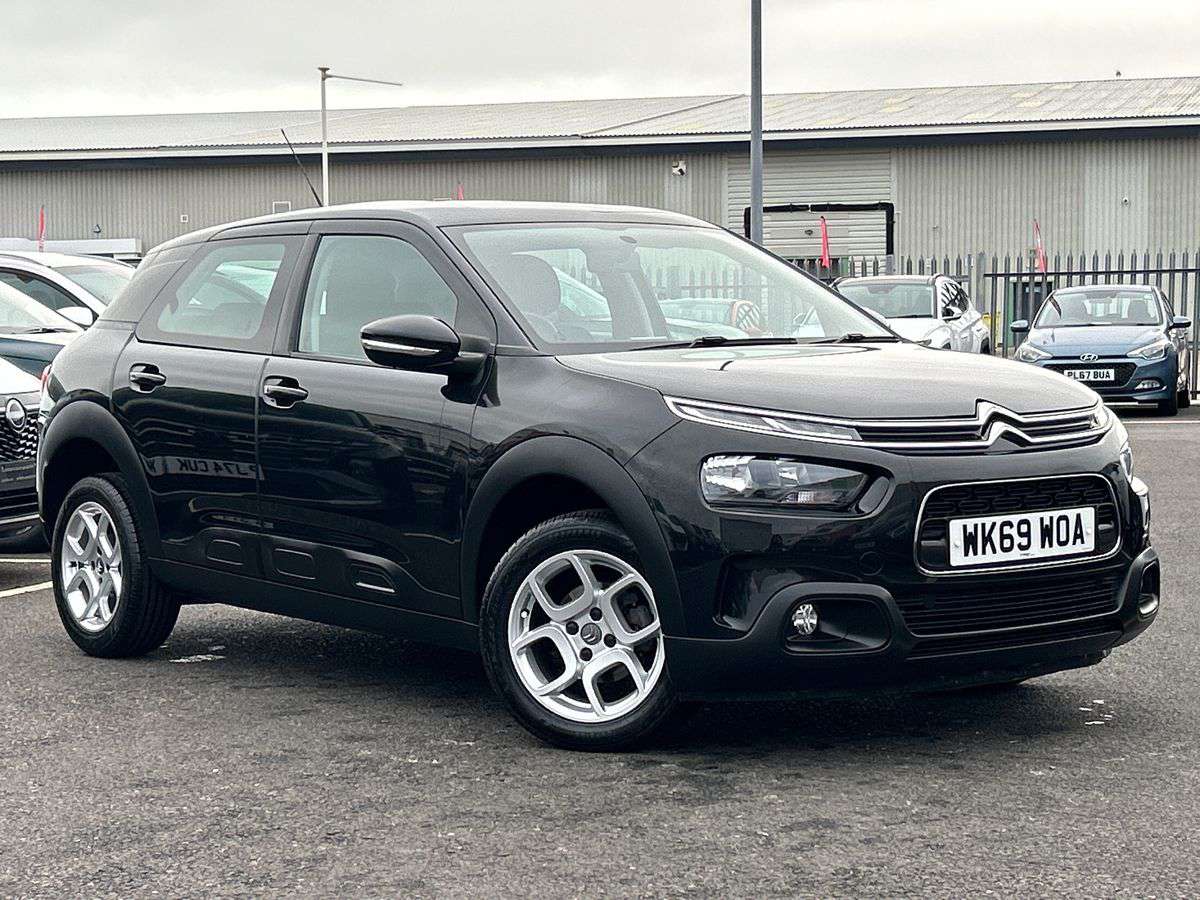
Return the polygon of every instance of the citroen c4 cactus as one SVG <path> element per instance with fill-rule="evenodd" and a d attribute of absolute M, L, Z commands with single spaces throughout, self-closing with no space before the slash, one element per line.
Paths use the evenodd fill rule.
<path fill-rule="evenodd" d="M 177 239 L 151 251 L 126 291 L 54 363 L 42 401 L 38 478 L 58 611 L 70 639 L 97 658 L 146 654 L 168 638 L 182 603 L 219 601 L 333 624 L 411 636 L 480 652 L 492 684 L 525 727 L 548 741 L 584 750 L 629 746 L 660 728 L 683 699 L 857 689 L 943 689 L 1016 680 L 1095 663 L 1151 625 L 1159 604 L 1159 563 L 1150 542 L 1148 493 L 1135 475 L 1124 429 L 1089 388 L 1028 365 L 919 347 L 788 263 L 719 228 L 682 215 L 644 209 L 560 204 L 391 202 L 312 210 L 219 227 Z M 704 329 L 683 304 L 660 305 L 681 295 L 738 301 L 755 307 L 755 334 Z M 564 300 L 564 273 L 585 284 L 605 308 L 583 315 Z"/>

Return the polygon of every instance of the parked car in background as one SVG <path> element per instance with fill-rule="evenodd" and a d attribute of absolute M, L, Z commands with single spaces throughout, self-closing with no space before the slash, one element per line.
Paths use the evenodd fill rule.
<path fill-rule="evenodd" d="M 52 538 L 51 570 L 58 613 L 71 640 L 95 657 L 133 657 L 161 645 L 185 602 L 218 600 L 332 624 L 403 634 L 481 652 L 488 677 L 518 719 L 536 735 L 572 748 L 612 749 L 647 739 L 685 698 L 860 689 L 948 689 L 1023 679 L 1098 662 L 1151 626 L 1159 605 L 1159 559 L 1149 540 L 1149 492 L 1135 475 L 1126 429 L 1088 387 L 999 358 L 939 352 L 910 343 L 806 273 L 716 226 L 679 214 L 626 207 L 469 202 L 377 203 L 306 210 L 189 234 L 150 252 L 127 290 L 53 364 L 43 393 L 38 472 L 41 515 Z M 681 268 L 699 258 L 711 275 L 729 271 L 768 332 L 676 336 L 671 320 L 698 317 L 660 296 L 646 270 Z M 581 330 L 563 327 L 564 284 L 551 260 L 578 259 L 605 310 Z"/>
<path fill-rule="evenodd" d="M 38 411 L 40 380 L 0 358 L 0 551 L 14 552 L 44 548 L 45 542 L 38 514 L 35 484 L 35 461 L 39 430 Z"/>
<path fill-rule="evenodd" d="M 48 308 L 79 325 L 87 327 L 120 292 L 133 276 L 135 268 L 127 264 L 103 258 L 55 253 L 41 253 L 22 251 L 0 251 L 0 282 L 21 291 Z"/>
<path fill-rule="evenodd" d="M 38 377 L 61 349 L 83 330 L 80 326 L 36 301 L 28 295 L 4 283 L 0 283 L 0 357 L 32 376 Z"/>
<path fill-rule="evenodd" d="M 889 327 L 904 337 L 927 346 L 964 352 L 991 354 L 991 343 L 989 333 L 980 312 L 974 308 L 962 287 L 952 278 L 945 275 L 907 276 L 871 276 L 842 278 L 834 283 L 835 289 L 860 306 L 886 319 Z"/>
<path fill-rule="evenodd" d="M 1108 402 L 1155 403 L 1163 415 L 1175 415 L 1181 407 L 1190 406 L 1188 331 L 1192 323 L 1189 317 L 1176 316 L 1170 299 L 1157 286 L 1117 284 L 1067 287 L 1054 291 L 1041 306 L 1032 324 L 1022 319 L 1011 324 L 1014 333 L 1026 335 L 1014 358 L 1060 373 L 1095 390 Z"/>

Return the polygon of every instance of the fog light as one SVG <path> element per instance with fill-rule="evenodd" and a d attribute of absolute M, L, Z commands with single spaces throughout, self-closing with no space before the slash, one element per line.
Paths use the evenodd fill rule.
<path fill-rule="evenodd" d="M 791 620 L 792 626 L 798 635 L 805 637 L 811 636 L 818 628 L 818 614 L 815 606 L 810 603 L 802 603 L 794 609 Z"/>
<path fill-rule="evenodd" d="M 1152 379 L 1148 379 L 1139 382 L 1136 386 L 1135 391 L 1156 389 L 1160 387 L 1160 383 L 1156 380 Z"/>

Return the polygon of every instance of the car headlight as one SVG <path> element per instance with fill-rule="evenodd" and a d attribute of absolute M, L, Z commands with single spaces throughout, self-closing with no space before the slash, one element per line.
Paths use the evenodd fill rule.
<path fill-rule="evenodd" d="M 1134 462 L 1132 450 L 1129 443 L 1127 441 L 1122 447 L 1120 451 L 1119 458 L 1120 464 L 1127 481 L 1132 481 L 1134 474 Z"/>
<path fill-rule="evenodd" d="M 1015 357 L 1018 360 L 1028 362 L 1035 362 L 1044 359 L 1050 358 L 1051 354 L 1035 346 L 1028 343 L 1023 343 L 1016 352 Z"/>
<path fill-rule="evenodd" d="M 1159 338 L 1141 347 L 1135 349 L 1129 352 L 1127 356 L 1135 357 L 1147 360 L 1159 360 L 1164 358 L 1168 350 L 1171 346 L 1170 340 L 1163 338 Z"/>
<path fill-rule="evenodd" d="M 866 474 L 833 466 L 784 457 L 764 457 L 748 455 L 711 456 L 703 461 L 700 477 L 703 498 L 712 503 L 738 503 L 806 508 L 839 509 L 849 506 L 859 495 L 871 477 Z"/>

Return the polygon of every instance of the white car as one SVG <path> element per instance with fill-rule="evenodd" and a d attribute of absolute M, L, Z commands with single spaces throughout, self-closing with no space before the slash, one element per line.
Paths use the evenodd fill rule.
<path fill-rule="evenodd" d="M 888 327 L 907 339 L 936 348 L 963 352 L 991 354 L 990 334 L 979 311 L 974 308 L 962 287 L 952 278 L 945 275 L 907 276 L 874 276 L 846 278 L 835 283 L 836 290 L 861 307 L 885 319 Z"/>
<path fill-rule="evenodd" d="M 136 268 L 123 263 L 103 258 L 55 253 L 0 250 L 0 284 L 6 284 L 83 328 L 89 326 L 131 279 Z"/>

